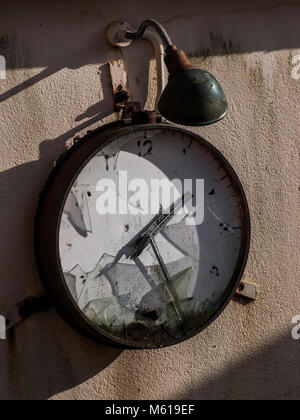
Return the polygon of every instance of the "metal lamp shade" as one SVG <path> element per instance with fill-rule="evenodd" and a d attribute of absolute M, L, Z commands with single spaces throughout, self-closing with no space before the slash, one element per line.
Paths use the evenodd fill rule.
<path fill-rule="evenodd" d="M 170 80 L 160 99 L 159 106 L 159 110 L 162 116 L 168 120 L 177 124 L 191 126 L 198 126 L 209 125 L 217 122 L 224 118 L 228 112 L 228 106 L 225 94 L 221 86 L 215 77 L 208 72 L 200 69 L 193 68 L 184 71 Z"/>

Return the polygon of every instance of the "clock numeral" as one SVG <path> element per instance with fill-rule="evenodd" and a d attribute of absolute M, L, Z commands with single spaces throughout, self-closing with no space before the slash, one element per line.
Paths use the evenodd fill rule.
<path fill-rule="evenodd" d="M 138 141 L 137 146 L 138 144 L 139 152 L 139 156 L 141 157 L 145 157 L 149 155 L 151 155 L 153 148 L 153 144 L 151 140 L 145 140 L 143 143 L 143 145 L 141 141 Z M 148 148 L 147 149 L 147 150 L 144 149 Z"/>
<path fill-rule="evenodd" d="M 188 154 L 186 153 L 190 150 L 193 143 L 193 140 L 191 140 L 188 146 L 183 151 L 184 154 Z"/>
<path fill-rule="evenodd" d="M 109 156 L 107 155 L 104 156 L 106 165 L 106 171 L 109 171 Z"/>
<path fill-rule="evenodd" d="M 105 160 L 105 165 L 106 171 L 110 171 L 112 167 L 114 171 L 115 169 L 116 171 L 118 161 L 119 153 L 117 153 L 113 155 L 101 154 L 101 158 L 102 156 Z"/>

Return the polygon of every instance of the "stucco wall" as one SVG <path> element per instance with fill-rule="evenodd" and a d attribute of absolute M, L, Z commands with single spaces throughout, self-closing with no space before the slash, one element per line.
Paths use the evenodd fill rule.
<path fill-rule="evenodd" d="M 48 313 L 35 315 L 18 326 L 6 341 L 0 342 L 0 399 L 67 399 L 242 398 L 300 398 L 300 342 L 291 339 L 291 317 L 300 313 L 299 294 L 299 150 L 300 80 L 292 80 L 292 56 L 300 54 L 299 1 L 282 2 L 274 0 L 231 1 L 131 0 L 124 2 L 56 0 L 51 2 L 27 1 L 2 1 L 0 7 L 0 54 L 7 59 L 7 80 L 0 80 L 0 235 L 2 242 L 0 249 L 0 313 L 4 313 L 26 297 L 41 290 L 33 253 L 33 221 L 39 194 L 54 162 L 72 138 L 112 119 L 112 95 L 107 64 L 110 60 L 122 57 L 122 53 L 109 47 L 104 40 L 104 29 L 112 20 L 123 18 L 137 25 L 145 18 L 152 17 L 164 23 L 175 43 L 193 57 L 193 61 L 215 74 L 224 86 L 230 103 L 231 114 L 219 124 L 195 130 L 220 149 L 231 162 L 243 182 L 251 208 L 253 229 L 252 248 L 246 272 L 247 279 L 258 285 L 259 296 L 255 302 L 247 305 L 234 300 L 219 319 L 202 334 L 179 346 L 157 351 L 120 351 L 93 343 L 80 336 L 61 320 L 54 310 Z M 130 79 L 130 87 L 135 99 L 146 102 L 148 81 L 151 85 L 148 101 L 150 107 L 155 85 L 148 63 L 153 51 L 146 41 L 139 41 L 124 52 Z"/>

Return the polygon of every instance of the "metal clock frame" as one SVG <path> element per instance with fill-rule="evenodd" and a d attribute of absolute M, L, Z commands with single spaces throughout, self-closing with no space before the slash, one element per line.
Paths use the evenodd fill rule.
<path fill-rule="evenodd" d="M 102 148 L 123 135 L 145 130 L 160 129 L 169 130 L 191 135 L 214 153 L 218 159 L 224 163 L 228 172 L 234 187 L 239 193 L 240 206 L 242 210 L 242 239 L 239 257 L 227 294 L 215 315 L 200 328 L 189 335 L 184 339 L 174 343 L 174 345 L 191 338 L 206 329 L 225 309 L 235 293 L 241 281 L 248 259 L 251 236 L 251 226 L 249 209 L 245 193 L 237 174 L 222 153 L 206 140 L 195 134 L 172 124 L 155 124 L 129 125 L 123 120 L 109 124 L 89 133 L 83 138 L 77 141 L 71 149 L 65 152 L 57 162 L 40 196 L 35 223 L 35 250 L 39 273 L 46 291 L 60 315 L 74 328 L 86 336 L 103 344 L 130 349 L 158 348 L 144 345 L 128 346 L 124 340 L 119 339 L 94 325 L 78 308 L 65 282 L 61 266 L 59 250 L 59 229 L 64 206 L 69 193 L 75 180 L 89 160 L 99 152 Z"/>

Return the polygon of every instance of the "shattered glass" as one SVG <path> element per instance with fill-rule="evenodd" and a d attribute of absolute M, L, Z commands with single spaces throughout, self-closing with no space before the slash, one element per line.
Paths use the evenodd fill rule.
<path fill-rule="evenodd" d="M 129 264 L 127 260 L 121 263 L 122 257 L 103 255 L 94 271 L 90 273 L 84 273 L 78 266 L 65 275 L 66 281 L 73 296 L 80 308 L 89 320 L 103 330 L 125 341 L 136 341 L 146 346 L 153 346 L 160 347 L 181 339 L 198 329 L 200 324 L 206 322 L 217 308 L 213 301 L 200 299 L 195 296 L 195 284 L 197 279 L 199 251 L 191 239 L 195 228 L 189 227 L 190 235 L 181 235 L 182 228 L 180 223 L 170 226 L 166 226 L 161 233 L 170 242 L 174 241 L 180 248 L 184 249 L 184 257 L 179 261 L 166 265 L 172 281 L 167 284 L 159 265 L 145 267 L 138 258 L 134 264 Z M 147 252 L 151 252 L 150 246 Z M 183 239 L 187 237 L 187 242 Z M 119 283 L 118 279 L 123 279 Z"/>
<path fill-rule="evenodd" d="M 231 281 L 240 250 L 241 213 L 236 196 L 214 155 L 209 156 L 206 150 L 192 144 L 191 138 L 171 137 L 165 140 L 170 143 L 163 148 L 161 139 L 165 134 L 157 129 L 151 136 L 134 139 L 125 136 L 120 143 L 110 144 L 84 168 L 71 190 L 66 203 L 61 224 L 61 251 L 65 281 L 74 300 L 90 322 L 110 337 L 117 338 L 118 342 L 147 347 L 160 347 L 173 344 L 190 336 L 210 320 L 218 311 Z M 143 216 L 137 212 L 143 210 L 140 202 L 134 204 L 134 193 L 129 193 L 131 210 L 137 211 L 133 217 L 124 215 L 121 220 L 113 216 L 100 216 L 96 212 L 97 189 L 98 181 L 103 177 L 122 180 L 122 173 L 128 167 L 130 178 L 135 179 L 147 172 L 146 178 L 171 180 L 173 175 L 177 177 L 179 167 L 182 179 L 205 179 L 206 202 L 204 222 L 198 226 L 188 226 L 184 216 L 175 215 L 170 223 L 166 224 L 154 238 L 170 277 L 168 281 L 154 251 L 150 245 L 135 259 L 131 259 L 132 246 L 130 242 L 151 219 L 151 215 Z M 127 201 L 119 190 L 115 191 L 122 205 Z M 181 152 L 182 162 L 177 161 Z M 173 154 L 174 166 L 169 153 Z M 166 166 L 159 168 L 162 161 Z M 199 155 L 202 160 L 199 166 Z M 156 197 L 158 205 L 160 197 Z"/>

